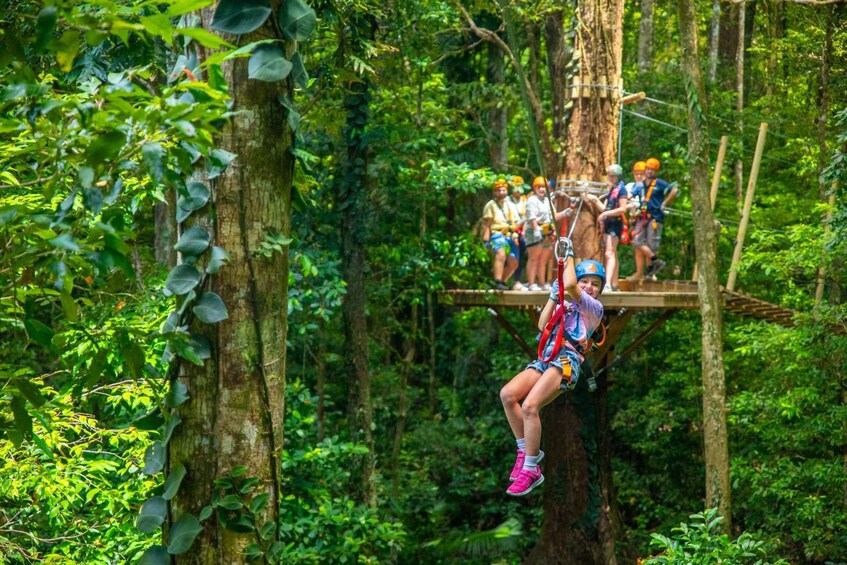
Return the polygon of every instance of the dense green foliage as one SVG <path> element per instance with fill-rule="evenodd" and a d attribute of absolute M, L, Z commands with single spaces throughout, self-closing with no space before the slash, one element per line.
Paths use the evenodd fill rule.
<path fill-rule="evenodd" d="M 519 505 L 501 494 L 514 451 L 496 392 L 526 359 L 483 309 L 459 311 L 437 303 L 437 292 L 446 288 L 483 288 L 489 277 L 488 258 L 473 230 L 493 178 L 508 173 L 531 178 L 535 159 L 513 67 L 500 84 L 486 73 L 489 46 L 469 35 L 455 4 L 433 1 L 383 3 L 367 0 L 287 1 L 284 37 L 300 42 L 316 24 L 316 32 L 295 56 L 267 44 L 226 51 L 202 69 L 181 51 L 190 39 L 212 48 L 233 49 L 186 15 L 210 2 L 183 0 L 163 2 L 97 0 L 88 2 L 19 2 L 1 14 L 0 125 L 0 553 L 7 562 L 85 563 L 134 561 L 163 538 L 158 532 L 173 485 L 163 483 L 159 446 L 179 430 L 170 410 L 191 395 L 168 381 L 176 356 L 198 364 L 212 352 L 202 338 L 183 331 L 192 301 L 165 295 L 188 295 L 211 270 L 193 266 L 203 252 L 217 269 L 226 256 L 197 231 L 180 241 L 183 266 L 171 271 L 154 258 L 153 205 L 173 196 L 183 220 L 209 197 L 186 179 L 197 164 L 214 176 L 236 156 L 215 152 L 214 137 L 226 116 L 228 100 L 216 66 L 225 55 L 248 57 L 252 80 L 274 80 L 295 73 L 299 98 L 281 102 L 298 133 L 295 210 L 291 240 L 272 235 L 258 254 L 291 246 L 288 359 L 279 546 L 263 538 L 249 551 L 288 563 L 347 562 L 516 562 L 532 548 L 543 516 L 536 496 Z M 723 224 L 719 253 L 722 277 L 727 273 L 739 212 L 730 162 L 743 157 L 746 180 L 759 122 L 768 120 L 770 131 L 739 280 L 742 292 L 800 311 L 794 328 L 783 328 L 730 315 L 724 316 L 733 508 L 733 536 L 721 535 L 703 501 L 700 326 L 698 313 L 679 313 L 609 377 L 615 485 L 624 534 L 617 548 L 622 561 L 661 552 L 647 563 L 730 562 L 838 563 L 847 553 L 845 446 L 847 350 L 843 280 L 847 280 L 847 212 L 842 199 L 847 180 L 847 112 L 831 112 L 820 131 L 822 48 L 830 25 L 832 52 L 827 95 L 830 109 L 844 108 L 847 81 L 843 8 L 759 2 L 751 31 L 742 137 L 736 134 L 734 63 L 723 54 L 708 105 L 713 156 L 720 134 L 732 138 L 716 207 Z M 358 233 L 367 249 L 367 306 L 379 504 L 374 508 L 351 498 L 351 465 L 366 449 L 349 436 L 341 306 L 346 292 L 340 269 L 341 215 L 334 196 L 346 181 L 344 132 L 350 85 L 367 80 L 370 112 L 360 117 L 370 161 L 356 175 L 369 181 Z M 625 113 L 621 158 L 624 169 L 648 153 L 662 160 L 661 176 L 684 187 L 668 219 L 663 245 L 667 278 L 688 278 L 695 258 L 685 166 L 684 109 L 674 5 L 657 1 L 654 71 L 641 76 L 636 69 L 638 6 L 627 1 L 624 28 L 624 87 L 652 98 L 631 110 L 666 124 Z M 556 3 L 512 1 L 520 60 L 544 86 L 554 80 L 529 37 L 543 37 L 544 18 Z M 236 468 L 217 485 L 216 512 L 235 531 L 266 531 L 250 520 L 262 502 Z M 500 108 L 508 113 L 508 169 L 495 171 L 489 160 L 490 114 Z M 463 2 L 481 26 L 500 27 L 500 2 Z M 241 34 L 256 22 L 220 12 L 219 29 Z M 657 315 L 640 313 L 620 341 L 629 344 Z M 825 302 L 812 313 L 819 265 L 826 268 Z M 824 231 L 825 198 L 832 189 L 840 196 L 827 235 Z M 224 314 L 214 300 L 195 314 L 213 322 Z M 509 321 L 530 335 L 525 313 L 508 312 Z M 631 251 L 621 249 L 623 276 L 633 271 Z M 711 9 L 702 2 L 703 46 Z M 566 5 L 562 21 L 570 26 L 573 6 Z"/>

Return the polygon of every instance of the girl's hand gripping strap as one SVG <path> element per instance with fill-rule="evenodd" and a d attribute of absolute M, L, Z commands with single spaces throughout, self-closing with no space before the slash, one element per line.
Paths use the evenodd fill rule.
<path fill-rule="evenodd" d="M 562 345 L 564 332 L 564 324 L 559 324 L 559 330 L 556 334 L 553 348 L 549 357 L 544 357 L 544 350 L 549 339 L 558 322 L 563 319 L 566 309 L 565 302 L 564 271 L 567 257 L 572 256 L 572 243 L 570 239 L 566 237 L 560 237 L 554 248 L 554 254 L 557 260 L 558 301 L 554 311 L 544 328 L 538 347 L 538 356 L 544 363 L 548 363 L 557 357 Z"/>

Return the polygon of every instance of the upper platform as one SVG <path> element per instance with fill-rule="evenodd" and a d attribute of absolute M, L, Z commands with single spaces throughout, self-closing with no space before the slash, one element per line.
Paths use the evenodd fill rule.
<path fill-rule="evenodd" d="M 659 309 L 699 309 L 699 300 L 697 283 L 692 281 L 668 280 L 657 281 L 645 280 L 635 282 L 622 280 L 620 291 L 603 293 L 599 299 L 607 311 Z M 439 292 L 439 302 L 456 306 L 482 306 L 517 309 L 530 309 L 543 306 L 550 292 L 544 291 L 520 291 L 464 290 L 459 289 Z M 795 311 L 735 292 L 721 288 L 721 298 L 725 311 L 775 323 L 788 327 L 794 326 Z"/>

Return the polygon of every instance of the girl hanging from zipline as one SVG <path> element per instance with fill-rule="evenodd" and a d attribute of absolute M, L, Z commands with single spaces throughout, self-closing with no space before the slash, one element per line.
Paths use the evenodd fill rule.
<path fill-rule="evenodd" d="M 517 442 L 517 457 L 509 478 L 512 482 L 506 493 L 513 496 L 524 496 L 545 480 L 538 465 L 545 455 L 540 449 L 541 431 L 540 410 L 555 399 L 561 392 L 574 389 L 578 380 L 584 353 L 589 348 L 589 340 L 602 319 L 604 306 L 598 300 L 605 283 L 605 273 L 602 265 L 596 261 L 584 260 L 575 267 L 571 239 L 561 237 L 556 244 L 558 275 L 539 320 L 539 329 L 542 333 L 539 344 L 538 357 L 501 389 L 500 396 L 508 422 Z"/>

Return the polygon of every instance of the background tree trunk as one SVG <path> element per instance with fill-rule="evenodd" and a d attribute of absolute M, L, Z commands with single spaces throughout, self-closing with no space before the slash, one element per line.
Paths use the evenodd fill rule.
<path fill-rule="evenodd" d="M 529 563 L 562 564 L 615 563 L 615 556 L 608 554 L 608 548 L 614 547 L 614 529 L 610 525 L 610 506 L 614 497 L 607 491 L 612 482 L 600 476 L 610 470 L 602 463 L 608 443 L 599 440 L 605 425 L 606 412 L 598 409 L 606 402 L 607 388 L 601 385 L 596 393 L 589 393 L 580 387 L 578 392 L 564 395 L 545 409 L 542 415 L 545 434 L 545 476 L 544 517 L 540 538 L 528 559 Z M 562 156 L 563 174 L 569 178 L 605 179 L 605 169 L 616 160 L 622 52 L 623 0 L 582 0 L 578 6 L 580 23 L 575 48 L 580 50 L 579 84 L 600 85 L 592 87 L 573 87 L 571 96 L 575 103 L 568 126 L 564 152 Z M 597 228 L 596 216 L 585 207 L 574 231 L 575 240 Z M 599 257 L 599 238 L 592 236 L 597 245 L 596 252 L 575 248 L 578 256 Z"/>
<path fill-rule="evenodd" d="M 365 238 L 367 234 L 369 213 L 367 204 L 368 134 L 370 91 L 368 79 L 350 84 L 343 103 L 347 119 L 344 133 L 347 150 L 347 158 L 343 165 L 336 206 L 341 213 L 342 263 L 342 274 L 347 286 L 342 310 L 343 314 L 345 339 L 345 365 L 348 371 L 348 424 L 352 438 L 365 444 L 369 451 L 355 462 L 350 482 L 356 499 L 372 506 L 376 505 L 376 494 L 373 478 L 375 462 L 370 374 L 369 369 L 368 333 L 366 316 L 365 261 Z"/>
<path fill-rule="evenodd" d="M 712 15 L 710 22 L 709 34 L 708 81 L 710 84 L 715 82 L 716 78 L 719 44 L 720 40 L 721 18 L 720 0 L 713 0 Z"/>
<path fill-rule="evenodd" d="M 645 74 L 651 70 L 653 62 L 653 39 L 654 31 L 653 16 L 654 0 L 641 0 L 640 7 L 640 12 L 641 16 L 639 28 L 638 45 L 638 54 L 637 67 L 639 75 Z"/>
<path fill-rule="evenodd" d="M 247 59 L 233 59 L 221 65 L 233 99 L 233 113 L 230 123 L 223 128 L 219 147 L 238 155 L 225 173 L 211 181 L 215 216 L 198 217 L 196 221 L 213 227 L 213 243 L 227 249 L 232 260 L 211 278 L 209 289 L 219 294 L 228 308 L 229 318 L 214 326 L 193 322 L 192 330 L 206 335 L 212 344 L 212 357 L 201 367 L 182 362 L 178 379 L 188 387 L 190 399 L 178 409 L 182 421 L 170 443 L 169 465 L 184 464 L 188 474 L 171 506 L 171 521 L 184 512 L 197 513 L 211 501 L 215 480 L 240 464 L 248 467 L 245 475 L 261 479 L 256 491 L 269 494 L 269 501 L 260 519 L 277 521 L 280 491 L 280 458 L 283 434 L 288 275 L 288 251 L 257 259 L 253 252 L 268 232 L 290 234 L 290 197 L 294 160 L 289 150 L 294 138 L 277 98 L 284 93 L 291 94 L 290 83 L 268 83 L 247 79 Z M 254 538 L 223 529 L 214 517 L 204 522 L 204 528 L 188 553 L 174 557 L 176 564 L 245 563 L 244 549 Z M 258 30 L 240 39 L 252 41 L 274 37 L 270 21 Z M 203 10 L 201 17 L 203 27 L 211 32 L 213 9 Z"/>
<path fill-rule="evenodd" d="M 738 134 L 738 149 L 739 155 L 734 164 L 736 199 L 739 203 L 743 201 L 743 141 L 744 131 L 743 119 L 744 97 L 745 31 L 745 17 L 746 13 L 744 0 L 737 7 L 737 36 L 736 55 L 736 107 L 737 113 L 736 117 Z"/>
<path fill-rule="evenodd" d="M 501 97 L 492 93 L 488 105 L 488 113 L 489 162 L 492 167 L 502 171 L 508 163 L 508 153 L 507 106 L 501 103 Z M 486 83 L 494 87 L 505 88 L 505 55 L 498 45 L 488 42 L 487 49 Z"/>
<path fill-rule="evenodd" d="M 693 0 L 678 0 L 683 69 L 685 74 L 688 108 L 688 130 L 689 166 L 697 263 L 700 269 L 698 285 L 702 326 L 702 351 L 703 406 L 704 440 L 706 475 L 706 507 L 717 507 L 724 518 L 723 528 L 728 532 L 730 527 L 731 507 L 724 370 L 722 358 L 722 326 L 720 292 L 717 269 L 715 221 L 710 202 L 709 171 L 709 152 L 706 122 L 706 99 L 699 64 L 696 6 Z"/>

